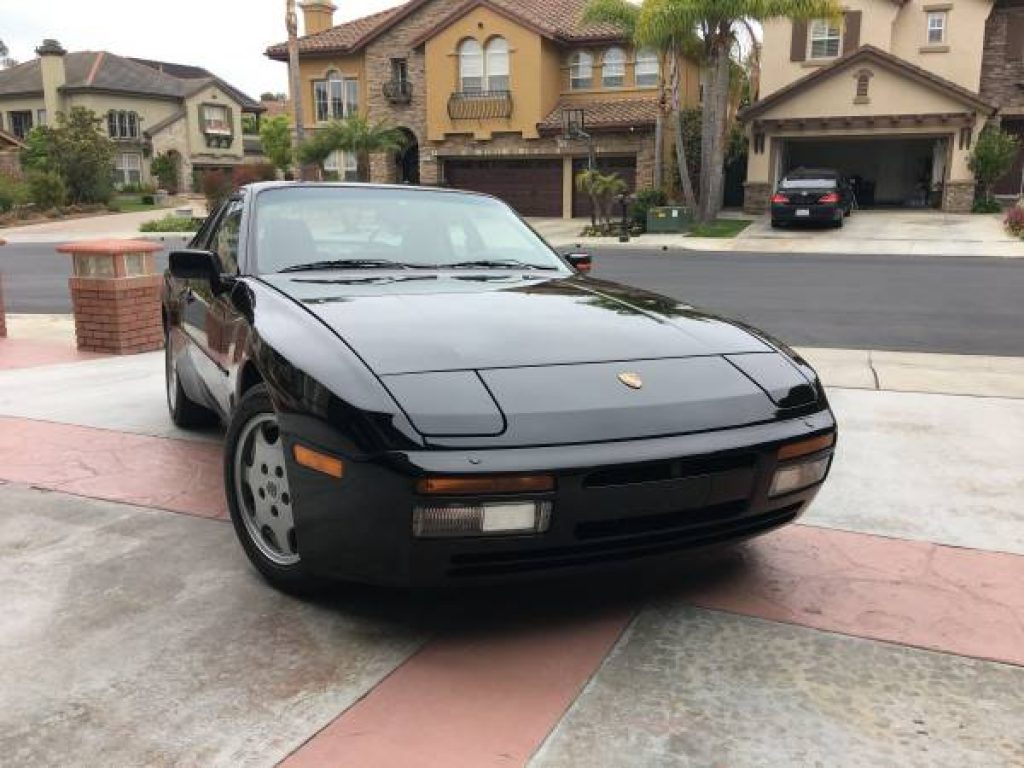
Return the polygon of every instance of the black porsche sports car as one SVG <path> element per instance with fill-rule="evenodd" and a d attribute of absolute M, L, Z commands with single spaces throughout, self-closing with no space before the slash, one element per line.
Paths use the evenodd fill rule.
<path fill-rule="evenodd" d="M 746 538 L 794 521 L 813 498 L 829 470 L 837 428 L 817 376 L 801 358 L 763 333 L 658 295 L 587 277 L 587 255 L 559 256 L 504 204 L 486 195 L 438 189 L 365 185 L 268 183 L 248 186 L 212 213 L 187 250 L 172 252 L 163 294 L 168 405 L 175 424 L 191 428 L 219 418 L 228 425 L 224 448 L 225 486 L 234 528 L 250 560 L 271 583 L 290 591 L 304 590 L 330 577 L 384 584 L 425 585 L 587 568 Z"/>

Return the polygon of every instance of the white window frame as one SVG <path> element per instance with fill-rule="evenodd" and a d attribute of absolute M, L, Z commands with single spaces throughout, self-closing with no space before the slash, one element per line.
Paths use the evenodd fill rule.
<path fill-rule="evenodd" d="M 635 59 L 635 69 L 634 76 L 636 87 L 657 87 L 660 77 L 660 61 L 657 53 L 654 49 L 646 48 L 637 51 Z M 645 82 L 643 78 L 651 78 Z"/>
<path fill-rule="evenodd" d="M 109 110 L 107 117 L 107 126 L 109 138 L 117 140 L 136 140 L 140 138 L 140 120 L 137 112 L 126 110 Z"/>
<path fill-rule="evenodd" d="M 496 36 L 488 40 L 484 48 L 484 79 L 487 91 L 510 91 L 510 67 L 508 42 L 504 37 Z"/>
<path fill-rule="evenodd" d="M 139 186 L 142 182 L 142 154 L 135 152 L 119 152 L 115 157 L 115 182 L 119 187 L 130 186 Z"/>
<path fill-rule="evenodd" d="M 232 136 L 233 132 L 231 122 L 231 114 L 229 109 L 226 105 L 218 104 L 203 104 L 201 107 L 201 121 L 203 133 L 209 135 Z M 219 118 L 213 116 L 220 114 Z"/>
<path fill-rule="evenodd" d="M 948 11 L 943 10 L 941 11 L 928 11 L 926 17 L 926 41 L 928 45 L 941 45 L 946 43 L 947 30 L 948 26 Z M 938 39 L 933 39 L 933 34 L 936 30 L 939 34 Z M 933 26 L 933 21 L 937 21 L 939 23 Z"/>
<path fill-rule="evenodd" d="M 828 19 L 814 19 L 808 25 L 808 41 L 807 60 L 826 60 L 836 58 L 842 54 L 843 31 L 841 23 L 836 23 Z M 823 44 L 826 48 L 825 53 L 815 56 L 815 43 Z M 834 54 L 829 49 L 833 44 L 835 48 Z"/>
<path fill-rule="evenodd" d="M 358 156 L 354 153 L 341 150 L 333 150 L 324 161 L 324 169 L 326 172 L 337 173 L 340 180 L 356 180 L 358 175 Z"/>
<path fill-rule="evenodd" d="M 459 91 L 464 92 L 483 92 L 485 84 L 484 50 L 477 39 L 470 37 L 462 40 L 458 47 L 458 61 Z"/>
<path fill-rule="evenodd" d="M 318 124 L 351 116 L 357 113 L 359 108 L 359 82 L 357 78 L 346 77 L 336 70 L 328 71 L 323 79 L 313 81 L 313 96 L 315 120 Z"/>
<path fill-rule="evenodd" d="M 602 59 L 602 88 L 620 88 L 625 86 L 626 62 L 626 52 L 620 47 L 614 46 L 605 50 Z"/>
<path fill-rule="evenodd" d="M 587 51 L 576 51 L 570 56 L 569 63 L 570 90 L 585 90 L 593 88 L 593 55 Z"/>

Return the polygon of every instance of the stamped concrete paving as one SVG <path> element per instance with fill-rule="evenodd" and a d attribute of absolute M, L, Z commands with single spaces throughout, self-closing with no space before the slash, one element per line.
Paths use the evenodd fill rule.
<path fill-rule="evenodd" d="M 733 766 L 985 766 L 989 768 L 1024 765 L 1024 668 L 950 656 L 697 609 L 666 601 L 645 609 L 531 763 L 535 766 Z"/>
<path fill-rule="evenodd" d="M 369 594 L 334 605 L 316 605 L 288 598 L 268 588 L 246 564 L 226 523 L 0 484 L 0 579 L 4 596 L 4 617 L 0 629 L 0 761 L 8 765 L 273 765 L 400 665 L 425 639 L 413 608 Z"/>

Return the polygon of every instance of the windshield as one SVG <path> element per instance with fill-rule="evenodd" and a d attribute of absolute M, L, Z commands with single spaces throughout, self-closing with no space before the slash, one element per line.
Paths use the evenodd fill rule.
<path fill-rule="evenodd" d="M 314 269 L 371 268 L 437 268 L 556 269 L 568 271 L 548 246 L 500 202 L 487 197 L 437 191 L 390 188 L 323 186 L 297 186 L 270 189 L 257 194 L 255 213 L 256 262 L 261 273 Z"/>

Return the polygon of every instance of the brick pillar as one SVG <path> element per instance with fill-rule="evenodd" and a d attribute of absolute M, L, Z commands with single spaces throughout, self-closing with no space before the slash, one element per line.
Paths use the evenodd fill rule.
<path fill-rule="evenodd" d="M 769 210 L 772 191 L 771 185 L 767 183 L 749 181 L 744 183 L 744 195 L 743 212 L 750 214 L 762 214 Z"/>
<path fill-rule="evenodd" d="M 71 254 L 74 260 L 74 275 L 68 280 L 74 311 L 77 344 L 79 349 L 118 354 L 131 354 L 159 349 L 163 347 L 163 332 L 161 316 L 161 295 L 162 277 L 155 272 L 154 252 L 162 250 L 162 246 L 148 241 L 110 240 L 63 245 L 57 251 Z"/>

